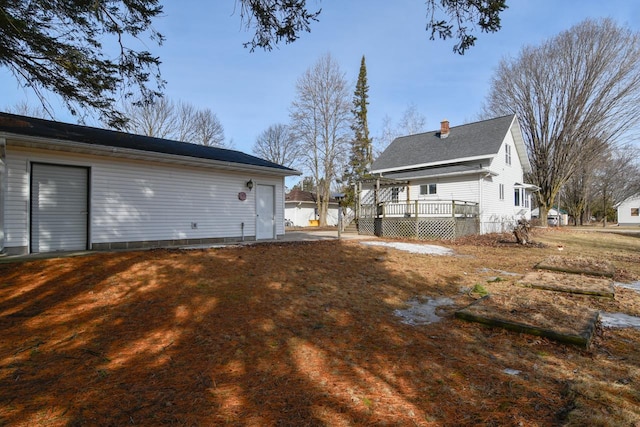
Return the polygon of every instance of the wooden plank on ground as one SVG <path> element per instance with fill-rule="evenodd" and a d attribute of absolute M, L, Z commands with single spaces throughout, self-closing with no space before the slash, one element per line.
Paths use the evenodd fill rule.
<path fill-rule="evenodd" d="M 531 272 L 527 274 L 515 283 L 519 285 L 538 289 L 587 295 L 610 298 L 615 298 L 615 293 L 613 280 L 604 278 L 599 278 L 573 274 L 546 272 Z"/>
<path fill-rule="evenodd" d="M 599 314 L 596 310 L 576 306 L 556 299 L 552 302 L 544 302 L 540 299 L 530 298 L 525 292 L 516 296 L 512 295 L 489 295 L 480 299 L 455 313 L 456 317 L 461 319 L 528 334 L 545 337 L 559 342 L 576 345 L 586 348 L 589 346 Z M 523 291 L 540 292 L 532 289 L 522 289 Z"/>
<path fill-rule="evenodd" d="M 535 265 L 535 268 L 545 270 L 554 271 L 577 274 L 583 274 L 596 276 L 613 277 L 615 273 L 615 268 L 613 264 L 607 261 L 588 258 L 578 257 L 552 256 Z"/>

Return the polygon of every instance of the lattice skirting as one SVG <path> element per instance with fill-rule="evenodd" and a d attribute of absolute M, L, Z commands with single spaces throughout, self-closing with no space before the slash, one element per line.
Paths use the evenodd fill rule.
<path fill-rule="evenodd" d="M 363 235 L 371 235 L 371 236 L 375 235 L 374 232 L 374 218 L 361 218 L 357 220 L 358 234 Z"/>
<path fill-rule="evenodd" d="M 361 218 L 358 222 L 358 232 L 362 235 L 374 235 L 382 237 L 405 238 L 413 238 L 421 240 L 446 239 L 450 239 L 471 234 L 477 234 L 479 231 L 479 226 L 477 218 L 421 218 L 417 220 L 413 218 Z"/>

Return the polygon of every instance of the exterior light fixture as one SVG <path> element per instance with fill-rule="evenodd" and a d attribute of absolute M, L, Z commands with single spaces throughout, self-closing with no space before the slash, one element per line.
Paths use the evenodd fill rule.
<path fill-rule="evenodd" d="M 253 181 L 252 180 L 251 178 L 246 184 L 246 188 L 247 187 L 249 191 L 251 191 L 254 185 Z"/>

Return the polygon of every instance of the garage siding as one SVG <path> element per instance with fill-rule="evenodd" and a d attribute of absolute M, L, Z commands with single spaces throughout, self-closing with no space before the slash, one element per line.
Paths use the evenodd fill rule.
<path fill-rule="evenodd" d="M 242 236 L 244 222 L 244 237 L 255 236 L 256 222 L 255 186 L 253 192 L 246 189 L 246 182 L 251 178 L 255 184 L 276 185 L 276 231 L 278 235 L 284 234 L 284 196 L 283 192 L 284 178 L 265 175 L 251 171 L 243 172 L 222 171 L 211 168 L 186 166 L 118 158 L 112 158 L 14 147 L 7 150 L 9 186 L 6 217 L 7 237 L 6 246 L 26 246 L 28 241 L 29 168 L 33 162 L 73 165 L 91 168 L 89 244 L 125 242 L 225 238 L 238 238 Z M 242 202 L 238 197 L 238 192 L 246 192 L 247 198 Z"/>

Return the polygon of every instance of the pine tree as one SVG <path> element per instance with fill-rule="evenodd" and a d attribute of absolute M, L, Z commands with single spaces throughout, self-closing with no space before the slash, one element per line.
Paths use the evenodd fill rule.
<path fill-rule="evenodd" d="M 372 155 L 372 141 L 369 135 L 368 121 L 367 118 L 368 92 L 369 88 L 367 81 L 367 75 L 365 58 L 363 55 L 361 63 L 359 74 L 354 93 L 352 114 L 354 115 L 354 120 L 351 127 L 354 133 L 353 139 L 351 143 L 350 157 L 348 166 L 344 176 L 345 186 L 344 191 L 346 196 L 345 201 L 347 206 L 353 206 L 355 202 L 354 185 L 357 181 L 365 177 L 373 160 Z"/>

